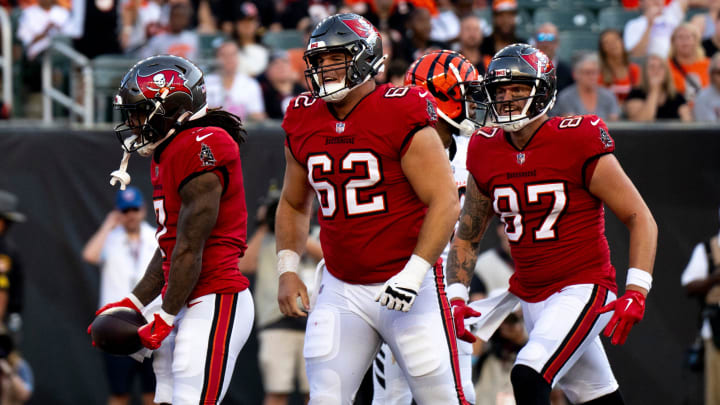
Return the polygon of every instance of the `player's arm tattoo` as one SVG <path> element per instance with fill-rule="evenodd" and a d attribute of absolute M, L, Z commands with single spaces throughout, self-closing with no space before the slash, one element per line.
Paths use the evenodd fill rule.
<path fill-rule="evenodd" d="M 157 248 L 147 267 L 145 273 L 132 292 L 145 306 L 161 293 L 162 288 L 164 284 L 164 277 L 162 267 L 162 255 L 159 248 Z"/>
<path fill-rule="evenodd" d="M 467 185 L 464 205 L 461 211 L 458 227 L 448 255 L 448 266 L 447 270 L 448 284 L 459 283 L 469 286 L 471 281 L 477 259 L 480 242 L 493 215 L 491 200 L 480 191 L 471 175 L 469 175 Z"/>
<path fill-rule="evenodd" d="M 210 172 L 200 175 L 187 182 L 179 191 L 182 202 L 178 217 L 177 234 L 176 243 L 172 253 L 171 264 L 168 279 L 168 286 L 163 301 L 162 309 L 171 314 L 177 314 L 183 306 L 196 284 L 202 269 L 202 258 L 204 245 L 216 223 L 223 189 L 219 179 L 214 173 Z"/>

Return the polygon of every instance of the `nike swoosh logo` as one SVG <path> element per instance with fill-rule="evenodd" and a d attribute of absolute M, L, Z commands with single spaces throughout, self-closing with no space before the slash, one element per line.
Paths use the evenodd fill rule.
<path fill-rule="evenodd" d="M 424 91 L 426 92 L 421 92 L 419 93 L 420 97 L 424 97 L 423 98 L 427 96 L 428 92 L 429 91 Z"/>
<path fill-rule="evenodd" d="M 628 302 L 625 308 L 625 311 L 627 311 L 627 310 L 632 303 L 632 299 L 628 298 L 627 300 Z"/>
<path fill-rule="evenodd" d="M 197 302 L 189 303 L 187 305 L 188 309 L 189 308 L 202 302 L 203 301 L 195 301 Z"/>
<path fill-rule="evenodd" d="M 214 134 L 212 133 L 207 134 L 202 136 L 196 136 L 196 141 L 200 142 L 201 141 L 210 136 Z"/>
<path fill-rule="evenodd" d="M 595 126 L 599 123 L 600 119 L 601 118 L 599 118 L 594 121 L 589 122 L 591 123 L 591 125 Z"/>

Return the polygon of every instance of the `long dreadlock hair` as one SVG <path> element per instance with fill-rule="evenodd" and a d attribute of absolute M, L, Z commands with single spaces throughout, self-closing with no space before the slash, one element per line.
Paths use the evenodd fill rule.
<path fill-rule="evenodd" d="M 221 108 L 208 108 L 206 115 L 200 118 L 186 122 L 179 128 L 178 133 L 187 129 L 198 127 L 206 127 L 213 126 L 222 128 L 234 139 L 239 146 L 246 141 L 247 133 L 243 126 L 241 118 L 234 114 L 220 109 Z"/>

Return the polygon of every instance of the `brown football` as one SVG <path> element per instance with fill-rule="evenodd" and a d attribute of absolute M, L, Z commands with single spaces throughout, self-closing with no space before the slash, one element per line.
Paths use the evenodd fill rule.
<path fill-rule="evenodd" d="M 141 349 L 142 345 L 137 332 L 138 328 L 147 323 L 146 319 L 139 313 L 132 309 L 125 307 L 116 307 L 105 311 L 96 317 L 91 326 L 91 335 L 96 347 L 105 352 L 116 355 L 126 355 L 134 353 Z"/>

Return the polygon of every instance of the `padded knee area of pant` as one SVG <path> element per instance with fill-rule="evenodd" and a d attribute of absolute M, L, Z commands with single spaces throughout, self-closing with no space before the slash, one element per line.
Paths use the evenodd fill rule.
<path fill-rule="evenodd" d="M 305 358 L 308 359 L 330 355 L 334 349 L 333 344 L 336 331 L 337 321 L 337 317 L 335 313 L 329 310 L 322 308 L 318 308 L 311 313 L 308 320 L 303 352 Z"/>
<path fill-rule="evenodd" d="M 396 338 L 397 346 L 401 356 L 405 364 L 408 374 L 413 377 L 419 377 L 437 372 L 442 365 L 441 352 L 436 346 L 432 338 L 433 334 L 424 327 L 419 327 L 414 330 L 408 329 L 404 331 Z"/>
<path fill-rule="evenodd" d="M 343 403 L 342 392 L 342 386 L 340 376 L 332 370 L 328 369 L 319 369 L 310 374 L 310 389 L 311 395 L 309 405 L 337 405 Z"/>
<path fill-rule="evenodd" d="M 550 405 L 549 397 L 551 390 L 550 384 L 535 370 L 525 365 L 518 364 L 513 367 L 511 374 L 511 382 L 513 387 L 514 395 L 518 405 Z"/>

